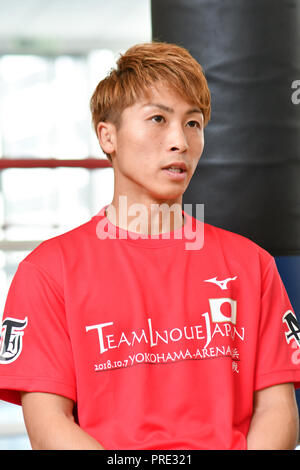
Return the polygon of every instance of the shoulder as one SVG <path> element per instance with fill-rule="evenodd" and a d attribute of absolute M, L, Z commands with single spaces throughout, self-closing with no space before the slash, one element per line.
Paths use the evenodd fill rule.
<path fill-rule="evenodd" d="M 257 243 L 250 239 L 240 234 L 218 227 L 205 223 L 205 236 L 205 242 L 210 248 L 215 250 L 226 259 L 235 260 L 245 265 L 257 264 L 263 270 L 269 265 L 275 263 L 274 258 L 267 250 Z"/>
<path fill-rule="evenodd" d="M 79 254 L 83 247 L 89 245 L 88 241 L 93 230 L 94 217 L 91 220 L 61 234 L 50 238 L 43 241 L 39 244 L 21 261 L 20 265 L 26 264 L 39 269 L 54 279 L 62 282 L 64 264 L 74 262 L 80 258 Z"/>

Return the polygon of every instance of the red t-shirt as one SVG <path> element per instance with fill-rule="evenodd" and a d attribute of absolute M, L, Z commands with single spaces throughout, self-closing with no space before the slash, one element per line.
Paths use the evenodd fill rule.
<path fill-rule="evenodd" d="M 290 382 L 300 385 L 299 328 L 272 256 L 253 242 L 241 236 L 198 221 L 184 212 L 185 226 L 176 231 L 155 237 L 142 236 L 117 228 L 108 221 L 103 209 L 89 221 L 68 232 L 43 242 L 20 263 L 9 290 L 4 311 L 0 349 L 0 398 L 20 405 L 19 390 L 55 393 L 68 397 L 77 402 L 79 425 L 108 449 L 243 449 L 247 447 L 246 438 L 251 418 L 253 391 L 279 383 Z"/>

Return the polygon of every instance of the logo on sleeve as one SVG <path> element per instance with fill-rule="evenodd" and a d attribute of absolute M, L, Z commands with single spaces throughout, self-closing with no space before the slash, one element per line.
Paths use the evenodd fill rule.
<path fill-rule="evenodd" d="M 299 348 L 300 346 L 300 327 L 296 317 L 294 313 L 290 310 L 289 310 L 284 313 L 284 314 L 281 321 L 286 322 L 288 328 L 288 332 L 285 332 L 285 335 L 288 345 L 293 338 L 296 342 Z"/>
<path fill-rule="evenodd" d="M 27 326 L 28 320 L 26 316 L 24 320 L 19 320 L 11 317 L 7 317 L 2 324 L 2 328 L 0 340 L 0 364 L 8 364 L 16 360 L 20 354 L 22 350 L 23 343 L 22 338 L 24 333 L 23 329 Z"/>

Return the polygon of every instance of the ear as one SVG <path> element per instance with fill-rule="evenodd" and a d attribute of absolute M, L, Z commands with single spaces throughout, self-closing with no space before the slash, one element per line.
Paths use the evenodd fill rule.
<path fill-rule="evenodd" d="M 116 129 L 114 124 L 110 122 L 99 122 L 97 126 L 97 138 L 98 136 L 99 143 L 103 151 L 108 154 L 112 154 L 116 149 Z"/>

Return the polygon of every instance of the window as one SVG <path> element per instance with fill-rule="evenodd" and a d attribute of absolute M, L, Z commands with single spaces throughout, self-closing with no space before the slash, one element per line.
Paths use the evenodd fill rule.
<path fill-rule="evenodd" d="M 135 43 L 151 40 L 150 0 L 133 0 L 129 3 L 119 0 L 104 3 L 97 0 L 75 1 L 70 9 L 70 2 L 63 0 L 48 2 L 41 0 L 22 4 L 17 0 L 11 0 L 0 6 L 1 45 L 0 66 L 0 160 L 9 159 L 13 162 L 16 158 L 46 160 L 50 158 L 76 160 L 79 164 L 89 157 L 107 160 L 100 148 L 91 124 L 89 100 L 99 80 L 104 77 L 113 65 L 119 52 Z M 83 166 L 75 168 L 0 168 L 0 318 L 3 311 L 8 289 L 20 261 L 42 241 L 71 229 L 88 220 L 113 198 L 113 174 L 111 168 L 89 169 Z M 0 449 L 31 449 L 25 431 L 21 408 L 0 401 Z M 35 51 L 48 51 L 46 55 Z M 23 53 L 29 50 L 33 53 Z"/>
<path fill-rule="evenodd" d="M 92 126 L 88 100 L 99 80 L 104 77 L 115 62 L 114 54 L 108 50 L 97 50 L 85 56 L 61 56 L 52 58 L 28 55 L 5 55 L 0 58 L 0 159 L 7 158 L 12 161 L 16 158 L 45 159 L 49 158 L 64 159 L 78 159 L 79 166 L 81 160 L 91 156 L 107 160 L 100 148 Z M 111 201 L 113 196 L 113 168 L 92 169 L 76 167 L 46 168 L 4 168 L 0 172 L 0 317 L 2 316 L 9 287 L 20 261 L 42 241 L 67 231 L 87 221 L 105 205 Z M 21 407 L 0 402 L 0 449 L 30 449 L 30 443 L 25 430 Z"/>

